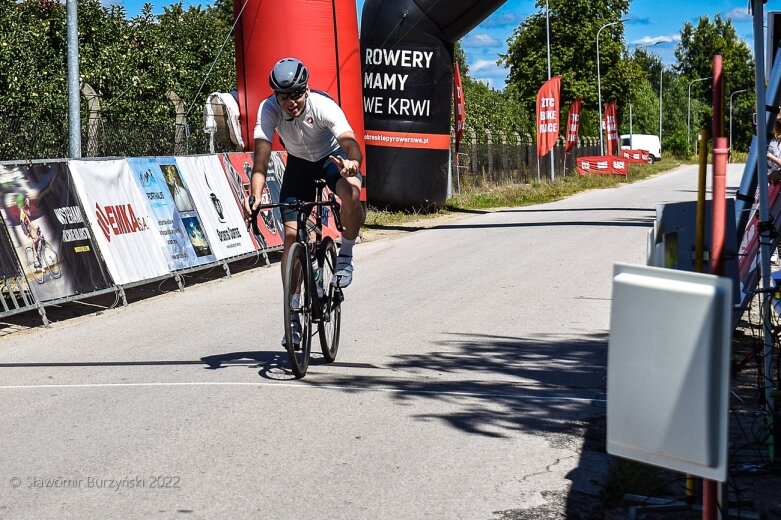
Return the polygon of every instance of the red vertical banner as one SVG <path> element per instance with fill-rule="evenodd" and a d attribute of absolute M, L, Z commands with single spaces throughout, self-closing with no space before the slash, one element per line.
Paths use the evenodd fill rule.
<path fill-rule="evenodd" d="M 460 143 L 463 137 L 465 122 L 465 101 L 461 77 L 458 63 L 457 60 L 454 64 L 454 118 L 455 140 L 455 147 L 456 161 Z"/>
<path fill-rule="evenodd" d="M 565 153 L 568 153 L 576 144 L 579 133 L 579 117 L 582 104 L 582 98 L 576 98 L 571 105 L 569 109 L 567 121 Z"/>
<path fill-rule="evenodd" d="M 544 83 L 538 92 L 536 100 L 537 128 L 537 151 L 538 157 L 542 157 L 550 152 L 556 143 L 559 133 L 559 97 L 561 77 L 557 76 Z"/>
<path fill-rule="evenodd" d="M 620 150 L 617 121 L 617 104 L 616 100 L 606 104 L 604 118 L 607 137 L 607 155 L 617 155 Z"/>

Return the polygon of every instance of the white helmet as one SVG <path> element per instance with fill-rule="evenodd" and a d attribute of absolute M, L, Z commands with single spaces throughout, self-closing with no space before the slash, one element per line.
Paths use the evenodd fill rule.
<path fill-rule="evenodd" d="M 290 93 L 300 91 L 307 87 L 309 76 L 308 68 L 299 60 L 295 58 L 284 58 L 276 63 L 272 69 L 269 76 L 269 82 L 270 86 L 275 93 Z"/>

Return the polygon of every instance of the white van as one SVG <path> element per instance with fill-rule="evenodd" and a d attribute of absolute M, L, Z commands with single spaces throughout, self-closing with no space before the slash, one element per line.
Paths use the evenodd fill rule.
<path fill-rule="evenodd" d="M 659 138 L 657 135 L 645 134 L 621 134 L 621 148 L 624 149 L 645 150 L 649 152 L 650 158 L 649 162 L 653 163 L 661 159 L 661 146 Z"/>

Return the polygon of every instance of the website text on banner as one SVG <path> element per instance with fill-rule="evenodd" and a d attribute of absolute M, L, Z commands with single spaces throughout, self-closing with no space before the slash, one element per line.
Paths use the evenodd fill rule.
<path fill-rule="evenodd" d="M 538 92 L 536 99 L 537 133 L 537 156 L 542 157 L 548 154 L 553 148 L 558 140 L 559 130 L 559 97 L 561 77 L 557 76 L 545 82 Z"/>
<path fill-rule="evenodd" d="M 565 154 L 571 151 L 576 146 L 579 133 L 579 117 L 582 105 L 582 98 L 579 97 L 574 100 L 569 109 L 568 113 L 566 133 L 565 144 Z"/>
<path fill-rule="evenodd" d="M 598 174 L 611 175 L 618 175 L 627 176 L 627 162 L 622 158 L 606 156 L 592 156 L 588 157 L 581 157 L 576 160 L 577 168 L 578 175 Z"/>

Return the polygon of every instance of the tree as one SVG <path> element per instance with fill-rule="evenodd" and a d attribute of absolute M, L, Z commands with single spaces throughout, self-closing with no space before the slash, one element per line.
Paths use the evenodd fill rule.
<path fill-rule="evenodd" d="M 736 148 L 747 145 L 753 132 L 749 109 L 754 104 L 754 63 L 751 51 L 743 40 L 738 37 L 730 18 L 725 19 L 716 14 L 712 23 L 706 15 L 700 18 L 696 27 L 689 22 L 684 23 L 681 33 L 681 40 L 674 51 L 678 62 L 675 68 L 688 82 L 700 78 L 710 78 L 713 74 L 713 55 L 721 55 L 725 97 L 727 104 L 730 93 L 747 88 L 747 94 L 739 98 L 735 96 L 733 110 L 736 117 L 733 123 L 734 141 Z M 711 113 L 706 104 L 696 104 L 698 110 L 694 109 L 696 100 L 706 100 L 708 104 L 712 104 L 712 81 L 692 82 L 692 128 L 706 127 L 710 134 L 711 121 Z M 725 107 L 725 117 L 728 116 L 728 107 Z"/>
<path fill-rule="evenodd" d="M 550 50 L 552 75 L 562 75 L 561 105 L 565 106 L 577 97 L 583 97 L 583 110 L 581 114 L 581 132 L 585 135 L 598 135 L 599 115 L 596 66 L 596 36 L 601 27 L 609 23 L 617 22 L 628 12 L 629 0 L 551 0 L 549 4 L 550 10 Z M 500 62 L 510 68 L 508 82 L 517 94 L 518 100 L 528 112 L 533 112 L 537 92 L 547 77 L 546 19 L 543 0 L 538 0 L 536 5 L 542 11 L 532 15 L 522 22 L 509 38 L 507 54 L 500 56 Z M 627 68 L 622 24 L 616 23 L 603 29 L 600 33 L 600 67 L 603 104 L 613 99 L 619 100 L 619 107 L 623 107 L 633 79 L 625 74 L 633 71 Z"/>

